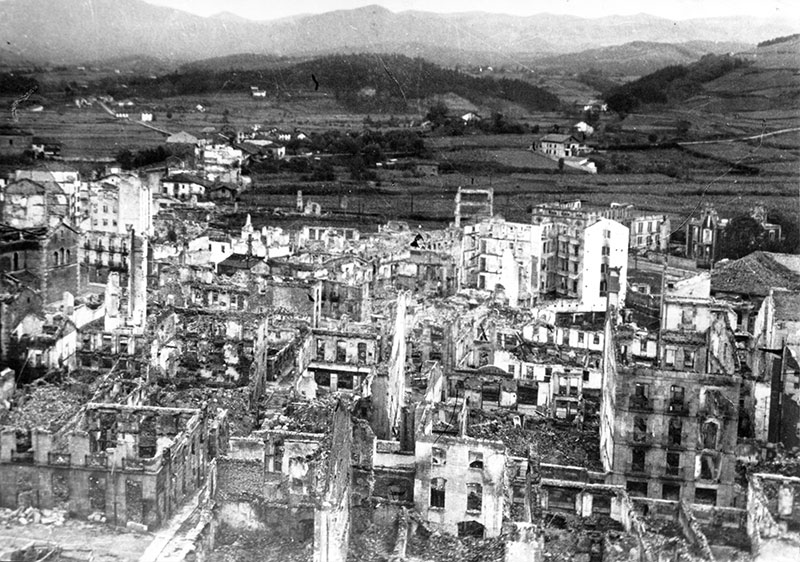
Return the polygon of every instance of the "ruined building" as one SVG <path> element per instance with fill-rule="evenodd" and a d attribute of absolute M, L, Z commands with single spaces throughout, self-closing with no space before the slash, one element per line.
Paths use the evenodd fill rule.
<path fill-rule="evenodd" d="M 98 512 L 118 526 L 131 522 L 154 529 L 165 523 L 189 496 L 205 484 L 209 464 L 225 446 L 227 435 L 224 414 L 197 409 L 176 409 L 114 404 L 90 403 L 74 415 L 66 425 L 54 431 L 39 428 L 7 427 L 0 430 L 0 506 L 12 508 L 34 506 L 41 508 L 64 508 L 83 517 Z"/>
<path fill-rule="evenodd" d="M 679 283 L 664 295 L 661 326 L 656 355 L 652 360 L 616 342 L 613 330 L 609 330 L 604 352 L 603 407 L 601 421 L 602 456 L 612 482 L 625 485 L 629 494 L 726 507 L 744 507 L 744 492 L 736 483 L 735 454 L 740 425 L 741 368 L 729 320 L 730 308 L 710 298 L 710 277 L 702 275 Z"/>

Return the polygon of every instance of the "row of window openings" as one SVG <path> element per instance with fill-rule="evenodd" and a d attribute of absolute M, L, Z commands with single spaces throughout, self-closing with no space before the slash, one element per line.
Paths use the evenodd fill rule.
<path fill-rule="evenodd" d="M 650 398 L 650 385 L 646 383 L 635 383 L 633 396 L 630 397 L 630 407 L 638 409 L 651 410 L 652 406 Z M 671 385 L 670 389 L 670 393 L 667 411 L 674 412 L 680 412 L 684 411 L 685 399 L 685 390 L 683 386 Z"/>
<path fill-rule="evenodd" d="M 636 236 L 636 244 L 639 245 L 645 244 L 649 246 L 655 242 L 655 244 L 660 244 L 660 238 L 657 234 L 655 237 L 651 236 L 647 236 L 646 238 L 642 236 Z"/>
<path fill-rule="evenodd" d="M 479 452 L 469 451 L 468 456 L 468 464 L 470 469 L 477 469 L 481 470 L 484 468 L 483 453 Z M 444 466 L 446 463 L 446 450 L 441 448 L 433 447 L 432 450 L 431 462 L 432 466 Z"/>
<path fill-rule="evenodd" d="M 102 219 L 102 225 L 105 227 L 109 226 L 108 225 L 108 219 Z M 94 219 L 92 219 L 92 226 L 97 226 L 98 224 L 98 220 Z M 112 226 L 116 227 L 118 224 L 116 220 L 112 220 Z"/>
<path fill-rule="evenodd" d="M 574 256 L 579 256 L 580 246 L 578 245 L 571 245 L 567 242 L 559 242 L 559 253 L 564 254 L 569 253 Z M 569 251 L 571 247 L 571 252 Z"/>
<path fill-rule="evenodd" d="M 553 375 L 553 367 L 545 367 L 544 382 L 550 382 Z M 527 365 L 526 378 L 528 379 L 535 379 L 535 370 L 533 365 Z M 583 369 L 581 375 L 581 377 L 584 382 L 588 382 L 590 378 L 590 371 L 587 369 Z M 508 365 L 508 371 L 510 374 L 514 374 L 514 365 Z M 567 377 L 560 377 L 560 381 L 565 381 Z M 599 367 L 599 364 L 594 364 L 593 367 Z M 566 382 L 562 382 L 562 386 L 565 386 Z M 577 379 L 575 379 L 575 385 L 577 385 Z M 569 373 L 575 371 L 567 371 Z"/>
<path fill-rule="evenodd" d="M 241 294 L 220 293 L 216 291 L 208 291 L 206 294 L 209 304 L 224 304 L 224 296 L 228 294 L 228 303 L 231 307 L 243 309 L 245 305 L 245 296 Z M 205 301 L 203 293 L 197 290 L 194 295 L 194 301 Z"/>
<path fill-rule="evenodd" d="M 121 354 L 128 354 L 128 345 L 129 341 L 127 337 L 119 337 L 118 341 L 117 352 Z M 92 342 L 95 338 L 90 334 L 84 334 L 82 338 L 82 350 L 93 350 L 94 348 Z M 101 350 L 111 351 L 112 347 L 112 336 L 108 335 L 103 335 L 102 337 Z"/>
<path fill-rule="evenodd" d="M 480 253 L 484 254 L 489 253 L 489 249 L 488 242 L 487 240 L 481 240 L 480 243 Z M 516 249 L 515 242 L 511 241 L 509 242 L 508 243 L 508 248 L 512 250 Z"/>
<path fill-rule="evenodd" d="M 442 478 L 435 478 L 431 480 L 430 491 L 430 506 L 433 508 L 445 508 L 446 500 L 446 479 Z M 467 511 L 474 512 L 482 512 L 482 497 L 483 493 L 481 484 L 473 483 L 466 484 L 467 490 Z"/>
<path fill-rule="evenodd" d="M 704 480 L 712 480 L 716 479 L 719 472 L 718 463 L 712 454 L 701 454 L 700 471 L 700 478 Z M 666 459 L 665 474 L 671 476 L 681 476 L 680 456 L 680 452 L 667 452 Z M 646 449 L 632 449 L 631 466 L 630 471 L 637 473 L 644 473 L 647 469 L 645 461 L 646 457 Z"/>
<path fill-rule="evenodd" d="M 716 505 L 717 493 L 716 489 L 711 489 L 696 487 L 695 490 L 694 503 L 709 505 Z M 681 486 L 678 484 L 662 484 L 662 500 L 679 501 L 680 499 Z M 630 495 L 648 497 L 647 482 L 628 481 L 626 485 L 627 491 Z"/>
<path fill-rule="evenodd" d="M 664 362 L 666 366 L 674 366 L 676 362 L 676 357 L 679 352 L 680 351 L 674 348 L 667 347 L 665 350 Z M 682 350 L 683 356 L 683 364 L 684 368 L 693 368 L 695 364 L 695 359 L 696 355 L 695 352 L 685 349 Z"/>
<path fill-rule="evenodd" d="M 53 262 L 55 266 L 63 265 L 67 264 L 71 262 L 71 250 L 62 248 L 60 250 L 53 252 Z M 18 259 L 15 253 L 15 271 L 18 267 Z"/>
<path fill-rule="evenodd" d="M 645 223 L 639 222 L 637 226 L 637 234 L 642 234 L 643 232 L 643 228 L 646 223 L 647 227 L 647 233 L 655 232 L 655 228 L 657 223 L 653 222 L 649 222 Z"/>
<path fill-rule="evenodd" d="M 719 425 L 713 421 L 707 421 L 702 424 L 701 429 L 702 445 L 704 449 L 716 449 L 718 444 L 719 430 Z M 683 422 L 678 418 L 671 418 L 668 423 L 667 446 L 674 446 L 678 447 L 682 445 L 683 437 Z M 633 442 L 638 443 L 646 443 L 648 434 L 646 418 L 639 416 L 634 416 Z"/>
<path fill-rule="evenodd" d="M 336 351 L 335 362 L 340 363 L 345 363 L 347 359 L 347 351 L 346 342 L 342 341 L 336 341 Z M 363 342 L 357 344 L 357 359 L 358 363 L 366 363 L 367 357 L 367 344 Z M 319 361 L 325 361 L 325 350 L 326 348 L 325 341 L 317 341 L 316 360 Z"/>
<path fill-rule="evenodd" d="M 94 248 L 88 240 L 85 244 L 85 249 L 89 250 L 93 250 L 97 252 L 102 252 L 107 249 L 110 252 L 118 252 L 117 246 L 113 241 L 109 241 L 108 248 L 105 248 L 102 240 L 98 240 Z M 120 251 L 127 254 L 128 248 L 124 243 L 120 243 Z"/>

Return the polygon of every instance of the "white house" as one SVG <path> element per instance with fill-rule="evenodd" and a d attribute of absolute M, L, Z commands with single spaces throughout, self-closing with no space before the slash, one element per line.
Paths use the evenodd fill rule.
<path fill-rule="evenodd" d="M 571 134 L 548 134 L 533 143 L 533 148 L 535 151 L 555 158 L 574 157 L 580 157 L 590 150 Z"/>
<path fill-rule="evenodd" d="M 523 223 L 506 222 L 502 217 L 496 216 L 464 227 L 464 235 L 461 256 L 462 285 L 490 291 L 494 291 L 501 285 L 511 306 L 517 306 L 520 301 L 528 302 L 537 295 L 539 286 L 538 277 L 542 246 L 542 226 Z"/>

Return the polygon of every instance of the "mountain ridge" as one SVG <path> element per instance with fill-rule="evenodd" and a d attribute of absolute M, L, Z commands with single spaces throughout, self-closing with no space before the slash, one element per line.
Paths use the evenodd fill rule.
<path fill-rule="evenodd" d="M 137 55 L 185 61 L 243 53 L 265 54 L 277 56 L 320 55 L 341 52 L 388 52 L 427 57 L 429 50 L 434 61 L 437 49 L 445 54 L 449 65 L 460 50 L 470 54 L 472 60 L 476 53 L 512 59 L 518 52 L 538 55 L 566 53 L 620 44 L 620 40 L 680 43 L 695 40 L 728 41 L 752 43 L 800 31 L 800 22 L 766 19 L 729 17 L 674 21 L 649 15 L 609 16 L 594 19 L 547 14 L 523 17 L 475 12 L 444 14 L 410 10 L 396 13 L 377 5 L 266 21 L 255 21 L 227 12 L 204 17 L 138 0 L 60 0 L 56 3 L 45 0 L 5 0 L 0 3 L 0 36 L 6 50 L 25 60 L 38 63 L 75 64 L 86 61 Z"/>

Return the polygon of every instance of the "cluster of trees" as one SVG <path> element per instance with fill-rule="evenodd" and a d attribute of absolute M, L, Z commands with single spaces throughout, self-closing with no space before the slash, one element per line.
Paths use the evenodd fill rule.
<path fill-rule="evenodd" d="M 800 38 L 800 34 L 791 34 L 793 35 L 782 36 L 778 37 L 768 40 L 760 42 L 756 45 L 759 47 L 764 47 L 789 41 Z"/>
<path fill-rule="evenodd" d="M 638 108 L 641 104 L 660 103 L 683 100 L 701 91 L 704 83 L 709 82 L 747 64 L 744 60 L 727 55 L 718 55 L 709 54 L 689 66 L 679 65 L 669 66 L 630 82 L 606 91 L 603 96 L 610 108 L 623 116 Z"/>
<path fill-rule="evenodd" d="M 382 160 L 384 154 L 389 153 L 396 155 L 419 157 L 427 156 L 426 148 L 422 137 L 418 132 L 410 130 L 391 130 L 383 131 L 371 129 L 366 129 L 359 132 L 346 133 L 339 130 L 331 130 L 320 133 L 311 133 L 307 140 L 293 140 L 287 143 L 287 150 L 296 151 L 303 149 L 323 153 L 351 156 L 359 154 L 367 156 L 371 165 Z"/>
<path fill-rule="evenodd" d="M 123 149 L 116 154 L 115 159 L 124 169 L 128 170 L 163 162 L 172 155 L 181 156 L 178 154 L 174 154 L 173 150 L 162 145 L 156 147 L 137 150 Z"/>
<path fill-rule="evenodd" d="M 0 95 L 14 95 L 18 96 L 23 94 L 32 90 L 38 90 L 40 86 L 38 82 L 33 78 L 19 74 L 7 73 L 0 73 Z"/>
<path fill-rule="evenodd" d="M 721 234 L 716 252 L 718 259 L 738 259 L 758 250 L 785 253 L 800 253 L 800 233 L 797 222 L 787 215 L 778 211 L 771 211 L 767 218 L 768 222 L 781 225 L 782 231 L 782 240 L 770 240 L 766 232 L 759 222 L 749 215 L 739 215 L 730 220 Z"/>
<path fill-rule="evenodd" d="M 358 54 L 354 55 L 332 55 L 288 66 L 277 66 L 255 70 L 224 71 L 195 67 L 186 67 L 157 78 L 137 77 L 126 80 L 125 95 L 137 94 L 149 97 L 164 97 L 226 91 L 249 91 L 250 85 L 258 85 L 277 95 L 292 94 L 299 90 L 315 91 L 312 73 L 322 92 L 332 92 L 338 100 L 352 110 L 367 112 L 397 112 L 405 110 L 408 99 L 422 99 L 451 92 L 471 100 L 480 101 L 489 96 L 517 103 L 530 110 L 554 110 L 560 107 L 560 100 L 550 92 L 521 80 L 474 77 L 455 70 L 443 68 L 419 58 L 412 59 L 401 55 Z M 112 77 L 98 84 L 101 88 L 112 95 L 123 93 L 123 89 L 119 79 Z"/>
<path fill-rule="evenodd" d="M 347 133 L 337 130 L 331 130 L 320 133 L 312 133 L 306 140 L 293 140 L 287 143 L 287 150 L 297 153 L 304 151 L 309 151 L 326 155 L 322 160 L 313 160 L 302 158 L 295 158 L 288 160 L 267 160 L 249 165 L 251 172 L 267 174 L 271 173 L 290 172 L 303 174 L 302 179 L 309 181 L 331 181 L 335 180 L 334 165 L 345 167 L 353 180 L 375 180 L 376 175 L 373 169 L 377 163 L 385 160 L 388 155 L 399 156 L 426 157 L 427 153 L 423 138 L 418 132 L 403 130 L 378 131 L 369 129 L 356 133 Z"/>
<path fill-rule="evenodd" d="M 449 136 L 458 136 L 464 134 L 466 130 L 471 129 L 491 134 L 526 134 L 532 132 L 530 127 L 509 119 L 502 112 L 494 111 L 489 118 L 476 120 L 466 123 L 458 116 L 450 116 L 448 106 L 443 101 L 437 101 L 428 110 L 425 119 L 432 123 L 434 129 L 438 129 L 440 133 Z"/>

